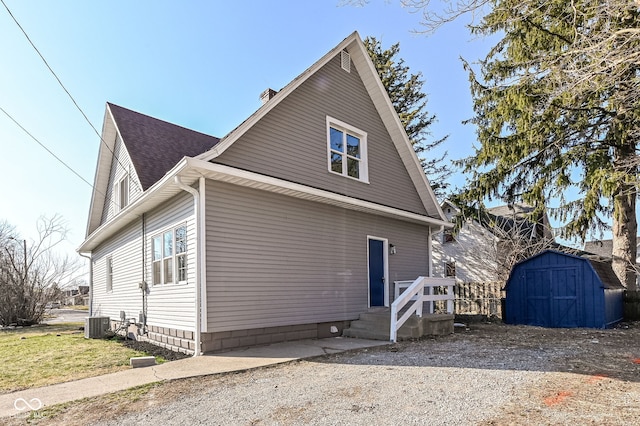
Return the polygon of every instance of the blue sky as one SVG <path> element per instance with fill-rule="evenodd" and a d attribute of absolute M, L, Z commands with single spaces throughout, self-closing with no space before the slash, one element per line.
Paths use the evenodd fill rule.
<path fill-rule="evenodd" d="M 413 72 L 422 72 L 426 83 L 424 87 L 429 96 L 428 109 L 439 117 L 432 129 L 434 137 L 450 135 L 445 147 L 451 160 L 470 155 L 475 138 L 473 126 L 462 126 L 461 121 L 472 116 L 468 79 L 459 58 L 475 61 L 485 55 L 490 42 L 471 38 L 462 21 L 446 26 L 433 36 L 416 35 L 410 30 L 419 28 L 420 16 L 403 9 L 397 1 L 373 1 L 365 7 L 339 6 L 340 0 L 304 1 L 115 1 L 101 2 L 87 1 L 3 0 L 98 131 L 101 130 L 106 101 L 221 138 L 260 107 L 259 94 L 266 88 L 280 89 L 356 29 L 363 38 L 370 35 L 382 40 L 384 48 L 400 41 L 401 55 Z M 0 6 L 0 106 L 86 180 L 93 182 L 100 139 L 80 114 L 2 6 Z M 84 240 L 91 188 L 56 160 L 0 112 L 0 143 L 4 151 L 0 158 L 0 218 L 9 221 L 28 239 L 35 238 L 35 222 L 40 215 L 62 214 L 71 233 L 64 249 L 70 253 Z M 453 186 L 463 186 L 464 178 L 457 173 L 449 179 Z"/>

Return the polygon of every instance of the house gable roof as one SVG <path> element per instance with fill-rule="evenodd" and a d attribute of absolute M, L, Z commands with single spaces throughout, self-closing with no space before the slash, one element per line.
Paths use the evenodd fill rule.
<path fill-rule="evenodd" d="M 372 63 L 364 45 L 357 32 L 354 32 L 275 95 L 252 115 L 222 139 L 203 134 L 108 103 L 103 126 L 103 141 L 99 152 L 87 230 L 87 238 L 78 251 L 90 250 L 124 224 L 168 197 L 175 195 L 180 190 L 173 182 L 173 177 L 180 175 L 188 185 L 194 182 L 202 175 L 200 169 L 208 169 L 201 164 L 214 160 L 289 94 L 343 50 L 348 51 L 370 97 L 394 145 L 427 212 L 427 216 L 408 218 L 435 227 L 451 227 L 443 213 L 410 142 Z M 110 168 L 113 161 L 113 149 L 117 134 L 121 137 L 135 170 L 135 174 L 144 193 L 121 212 L 109 223 L 101 223 L 101 216 L 108 188 Z M 361 206 L 359 200 L 333 200 L 336 194 L 308 195 L 314 192 L 314 188 L 287 189 L 299 195 L 319 198 L 374 211 L 387 209 L 383 206 Z M 233 181 L 255 181 L 258 177 L 233 177 Z M 407 215 L 392 208 L 387 213 L 401 218 Z M 212 178 L 232 174 L 215 172 Z M 270 184 L 270 188 L 286 183 Z"/>
<path fill-rule="evenodd" d="M 87 236 L 100 225 L 103 210 L 107 202 L 109 176 L 114 159 L 114 151 L 118 134 L 134 168 L 132 179 L 145 191 L 157 182 L 185 156 L 195 156 L 209 149 L 217 143 L 220 139 L 133 111 L 107 102 L 97 163 L 86 234 Z"/>
<path fill-rule="evenodd" d="M 191 157 L 196 156 L 208 150 L 217 144 L 220 139 L 161 120 L 109 103 L 107 107 L 113 116 L 116 126 L 129 154 L 143 190 L 145 191 L 161 178 L 170 170 L 185 156 Z"/>
<path fill-rule="evenodd" d="M 211 150 L 200 155 L 196 158 L 206 161 L 211 161 L 220 155 L 232 145 L 256 123 L 290 94 L 343 50 L 348 52 L 381 119 L 395 146 L 428 215 L 441 220 L 446 220 L 444 215 L 404 129 L 362 41 L 358 33 L 354 32 L 276 94 L 252 115 L 227 135 Z"/>

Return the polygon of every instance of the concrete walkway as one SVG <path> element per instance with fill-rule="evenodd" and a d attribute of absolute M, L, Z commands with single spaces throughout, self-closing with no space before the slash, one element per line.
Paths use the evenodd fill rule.
<path fill-rule="evenodd" d="M 318 339 L 279 343 L 270 345 L 183 359 L 149 367 L 130 369 L 110 374 L 59 384 L 0 395 L 0 418 L 7 417 L 43 407 L 106 394 L 150 383 L 198 376 L 202 376 L 235 371 L 239 371 L 324 355 L 344 352 L 349 350 L 388 345 L 389 341 L 382 341 L 336 337 L 334 338 Z"/>

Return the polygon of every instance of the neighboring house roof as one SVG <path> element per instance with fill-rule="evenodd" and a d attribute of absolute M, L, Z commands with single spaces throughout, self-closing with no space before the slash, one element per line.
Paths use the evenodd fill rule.
<path fill-rule="evenodd" d="M 111 113 L 134 166 L 143 190 L 146 190 L 159 180 L 185 156 L 192 157 L 201 154 L 216 145 L 220 139 L 161 120 L 109 103 L 107 105 Z"/>
<path fill-rule="evenodd" d="M 613 242 L 610 238 L 609 240 L 603 240 L 589 241 L 585 242 L 584 246 L 584 250 L 586 251 L 603 257 L 610 258 L 612 257 L 613 246 Z"/>
<path fill-rule="evenodd" d="M 525 218 L 527 214 L 531 213 L 535 207 L 524 204 L 514 203 L 515 204 L 510 204 L 488 208 L 487 211 L 491 214 L 495 216 L 506 217 L 510 217 Z"/>
<path fill-rule="evenodd" d="M 531 237 L 544 237 L 553 240 L 553 236 L 549 226 L 549 222 L 545 211 L 542 218 L 538 221 L 530 220 L 529 215 L 535 210 L 533 206 L 520 203 L 513 203 L 515 204 L 503 205 L 490 208 L 485 210 L 487 214 L 480 214 L 474 213 L 474 220 L 490 231 L 497 227 L 503 232 L 510 232 L 515 229 L 519 233 L 524 236 Z M 461 211 L 455 204 L 448 200 L 444 200 L 441 207 L 444 212 L 447 207 L 453 208 L 454 212 L 447 215 L 453 222 L 455 215 Z"/>
<path fill-rule="evenodd" d="M 613 239 L 606 239 L 604 240 L 599 240 L 589 241 L 585 242 L 584 247 L 584 251 L 607 259 L 611 259 L 613 251 Z M 640 236 L 638 236 L 638 252 L 637 261 L 640 261 Z"/>
<path fill-rule="evenodd" d="M 549 240 L 553 240 L 554 236 L 551 229 L 546 211 L 534 217 L 532 215 L 535 209 L 534 207 L 526 204 L 521 204 L 516 203 L 489 208 L 488 212 L 496 221 L 499 227 L 504 231 L 510 232 L 515 229 L 520 235 L 535 239 L 544 238 Z"/>

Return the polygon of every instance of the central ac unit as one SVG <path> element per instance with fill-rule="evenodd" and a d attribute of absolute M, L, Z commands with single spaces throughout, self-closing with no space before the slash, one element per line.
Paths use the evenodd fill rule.
<path fill-rule="evenodd" d="M 110 327 L 110 317 L 87 317 L 85 321 L 85 338 L 104 338 L 106 334 Z"/>

